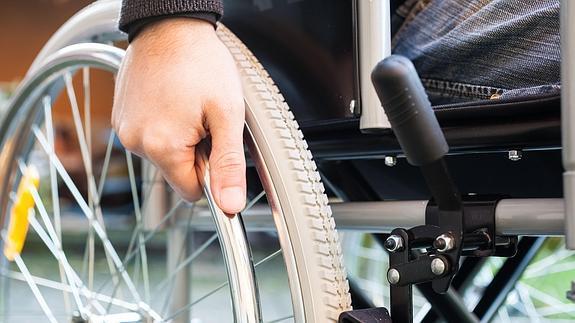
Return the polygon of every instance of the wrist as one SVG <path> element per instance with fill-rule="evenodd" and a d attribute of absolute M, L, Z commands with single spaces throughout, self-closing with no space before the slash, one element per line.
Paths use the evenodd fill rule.
<path fill-rule="evenodd" d="M 140 39 L 146 39 L 147 41 L 156 39 L 157 40 L 178 39 L 182 42 L 187 39 L 199 39 L 215 36 L 215 24 L 211 21 L 199 18 L 185 17 L 175 16 L 177 17 L 157 17 L 157 19 L 150 22 L 147 22 L 143 25 L 135 32 L 130 34 L 132 43 Z"/>

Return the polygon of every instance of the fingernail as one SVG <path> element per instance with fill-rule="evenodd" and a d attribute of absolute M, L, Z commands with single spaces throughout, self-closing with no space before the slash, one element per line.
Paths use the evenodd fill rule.
<path fill-rule="evenodd" d="M 245 205 L 245 201 L 244 192 L 242 188 L 238 187 L 227 187 L 222 189 L 220 197 L 220 202 L 222 207 L 225 212 L 233 213 L 237 213 L 241 211 Z"/>

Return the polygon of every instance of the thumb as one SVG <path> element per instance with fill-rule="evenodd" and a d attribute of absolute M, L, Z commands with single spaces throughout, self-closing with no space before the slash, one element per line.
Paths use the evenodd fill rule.
<path fill-rule="evenodd" d="M 232 115 L 238 113 L 230 113 L 224 116 L 219 115 L 215 123 L 208 117 L 209 128 L 212 139 L 212 147 L 209 159 L 210 167 L 211 188 L 216 202 L 222 211 L 231 216 L 239 212 L 244 208 L 246 201 L 246 179 L 245 177 L 246 167 L 243 144 L 243 129 L 244 125 L 243 110 L 243 105 L 241 108 L 241 115 L 237 116 Z"/>

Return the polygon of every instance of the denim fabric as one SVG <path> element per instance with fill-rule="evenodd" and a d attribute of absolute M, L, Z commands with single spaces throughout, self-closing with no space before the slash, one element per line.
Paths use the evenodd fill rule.
<path fill-rule="evenodd" d="M 431 100 L 434 104 L 461 102 L 494 98 L 504 98 L 559 93 L 560 73 L 559 0 L 420 0 L 407 2 L 396 11 L 404 21 L 394 37 L 392 47 L 393 53 L 404 55 L 413 61 L 425 85 Z"/>

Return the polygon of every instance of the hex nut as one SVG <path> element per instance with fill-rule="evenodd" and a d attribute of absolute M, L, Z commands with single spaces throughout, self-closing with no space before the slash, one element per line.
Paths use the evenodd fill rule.
<path fill-rule="evenodd" d="M 510 150 L 508 153 L 508 159 L 512 161 L 518 161 L 522 159 L 522 151 L 520 150 Z"/>
<path fill-rule="evenodd" d="M 384 161 L 386 166 L 391 167 L 395 166 L 397 163 L 397 158 L 394 156 L 385 156 Z"/>
<path fill-rule="evenodd" d="M 450 234 L 442 234 L 438 236 L 434 242 L 434 247 L 440 252 L 446 252 L 452 250 L 455 246 L 455 241 L 454 237 Z"/>
<path fill-rule="evenodd" d="M 403 250 L 404 244 L 402 237 L 397 235 L 390 235 L 386 240 L 384 244 L 386 250 L 393 253 L 399 251 Z"/>

